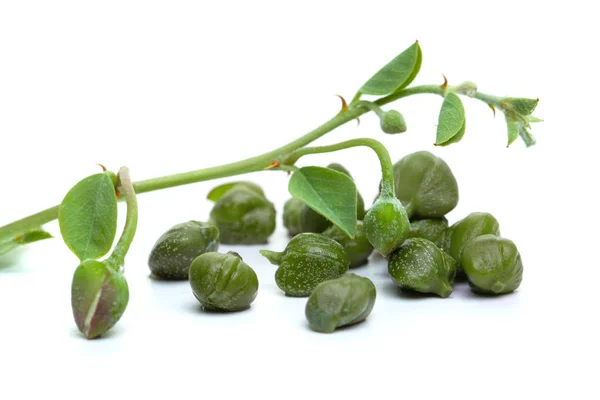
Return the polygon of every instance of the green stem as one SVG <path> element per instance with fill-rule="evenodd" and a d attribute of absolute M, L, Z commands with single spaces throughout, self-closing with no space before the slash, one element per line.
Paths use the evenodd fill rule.
<path fill-rule="evenodd" d="M 141 181 L 133 184 L 135 191 L 139 194 L 172 187 L 259 171 L 268 167 L 272 162 L 292 152 L 305 146 L 336 128 L 370 111 L 353 103 L 348 109 L 339 113 L 321 126 L 288 144 L 267 153 L 240 161 L 219 166 Z M 55 206 L 22 219 L 0 227 L 0 237 L 8 237 L 28 230 L 37 228 L 57 218 L 59 206 Z M 435 94 L 443 96 L 445 91 L 438 85 L 422 85 L 400 90 L 373 102 L 375 105 L 381 106 L 402 98 L 417 94 Z M 497 101 L 497 97 L 477 92 L 476 98 L 490 104 L 490 101 Z"/>
<path fill-rule="evenodd" d="M 120 185 L 124 192 L 127 206 L 127 213 L 125 225 L 121 236 L 113 252 L 107 261 L 107 263 L 113 266 L 118 270 L 121 270 L 124 264 L 125 257 L 134 238 L 137 227 L 138 215 L 138 209 L 136 193 L 130 177 L 128 167 L 122 167 L 119 172 Z"/>
<path fill-rule="evenodd" d="M 394 196 L 394 188 L 393 165 L 389 153 L 383 144 L 376 140 L 368 138 L 358 138 L 331 145 L 315 147 L 305 147 L 297 150 L 290 154 L 285 160 L 285 164 L 294 164 L 300 158 L 306 155 L 314 154 L 327 153 L 360 146 L 365 146 L 371 148 L 377 155 L 380 161 L 382 173 L 382 180 L 381 195 L 385 197 Z"/>

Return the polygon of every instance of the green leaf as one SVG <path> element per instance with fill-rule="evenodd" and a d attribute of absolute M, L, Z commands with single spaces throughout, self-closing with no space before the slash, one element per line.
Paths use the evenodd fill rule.
<path fill-rule="evenodd" d="M 519 136 L 519 128 L 517 123 L 507 118 L 506 120 L 508 133 L 508 140 L 507 147 L 509 147 Z"/>
<path fill-rule="evenodd" d="M 96 259 L 106 254 L 111 248 L 115 237 L 117 226 L 117 200 L 113 181 L 108 173 L 100 173 L 85 178 L 78 183 L 68 192 L 59 208 L 59 222 L 61 234 L 66 244 L 82 261 L 88 259 Z"/>
<path fill-rule="evenodd" d="M 453 143 L 457 142 L 463 137 L 466 127 L 466 119 L 463 105 L 459 97 L 455 94 L 451 92 L 446 94 L 439 116 L 437 130 L 436 141 L 436 145 L 444 146 Z"/>
<path fill-rule="evenodd" d="M 49 233 L 41 228 L 37 228 L 5 239 L 0 239 L 0 256 L 5 254 L 21 246 L 38 241 L 54 237 Z"/>
<path fill-rule="evenodd" d="M 340 172 L 327 168 L 310 166 L 302 168 L 294 172 L 290 179 L 288 189 L 293 196 L 303 201 L 313 209 L 327 218 L 350 236 L 354 238 L 357 222 L 356 206 L 357 198 L 357 190 L 353 180 L 348 176 Z"/>
<path fill-rule="evenodd" d="M 238 185 L 242 185 L 251 190 L 264 197 L 265 196 L 263 190 L 257 185 L 251 182 L 245 181 L 238 181 L 224 184 L 216 187 L 211 190 L 207 196 L 207 199 L 216 202 L 224 195 L 234 187 Z"/>
<path fill-rule="evenodd" d="M 422 58 L 422 51 L 417 41 L 415 43 L 383 67 L 360 88 L 359 92 L 363 94 L 374 95 L 386 95 L 392 93 L 409 85 L 417 75 L 420 69 Z"/>
<path fill-rule="evenodd" d="M 518 114 L 523 116 L 530 115 L 535 109 L 539 103 L 539 99 L 517 98 L 504 98 L 502 101 L 510 105 L 514 111 Z"/>

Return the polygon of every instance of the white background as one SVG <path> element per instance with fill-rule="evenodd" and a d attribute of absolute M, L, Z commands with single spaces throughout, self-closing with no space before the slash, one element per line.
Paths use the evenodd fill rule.
<path fill-rule="evenodd" d="M 360 128 L 351 122 L 317 142 L 324 145 L 354 137 L 373 137 L 385 143 L 395 161 L 413 151 L 427 149 L 447 160 L 459 182 L 461 201 L 448 217 L 452 223 L 473 211 L 489 211 L 500 220 L 502 234 L 517 243 L 524 261 L 524 281 L 516 293 L 496 298 L 475 297 L 463 283 L 449 299 L 402 297 L 388 278 L 384 261 L 377 257 L 356 273 L 371 277 L 378 287 L 377 305 L 365 323 L 327 335 L 310 332 L 304 318 L 304 299 L 285 298 L 273 282 L 274 267 L 258 254 L 258 248 L 282 249 L 287 242 L 281 222 L 281 204 L 288 198 L 285 173 L 267 172 L 245 176 L 261 184 L 278 209 L 278 228 L 268 246 L 234 247 L 259 274 L 260 292 L 250 311 L 224 315 L 203 313 L 185 283 L 161 283 L 148 278 L 147 255 L 156 238 L 171 225 L 191 219 L 207 219 L 211 205 L 204 196 L 217 182 L 207 182 L 140 196 L 140 230 L 125 264 L 132 299 L 119 325 L 103 340 L 87 341 L 80 336 L 70 314 L 70 282 L 77 260 L 58 239 L 39 243 L 0 260 L 0 398 L 190 398 L 543 398 L 550 395 L 578 399 L 598 398 L 598 227 L 598 100 L 597 19 L 587 2 L 504 1 L 498 2 L 341 2 L 51 1 L 4 1 L 0 3 L 0 225 L 59 203 L 68 189 L 82 177 L 98 171 L 97 162 L 115 170 L 127 164 L 136 180 L 212 166 L 252 156 L 287 143 L 324 122 L 339 110 L 338 94 L 351 98 L 359 86 L 385 63 L 418 39 L 423 49 L 423 67 L 414 84 L 442 83 L 442 72 L 454 84 L 473 79 L 484 93 L 541 98 L 536 114 L 546 120 L 532 129 L 539 143 L 527 150 L 520 140 L 507 150 L 505 124 L 481 102 L 465 99 L 467 130 L 463 142 L 444 148 L 432 147 L 441 98 L 427 95 L 400 100 L 392 106 L 402 111 L 410 129 L 405 135 L 383 135 L 373 114 L 362 118 Z M 301 165 L 341 162 L 349 168 L 368 205 L 375 196 L 380 176 L 376 157 L 364 148 L 304 158 Z M 56 222 L 46 227 L 58 236 Z"/>

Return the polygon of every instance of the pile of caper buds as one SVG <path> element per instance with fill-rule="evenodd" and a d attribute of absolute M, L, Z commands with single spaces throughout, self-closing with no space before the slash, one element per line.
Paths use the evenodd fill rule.
<path fill-rule="evenodd" d="M 261 254 L 277 267 L 273 279 L 284 294 L 293 297 L 308 297 L 304 314 L 312 331 L 331 333 L 338 327 L 355 324 L 367 318 L 375 305 L 376 287 L 370 279 L 348 272 L 366 264 L 374 250 L 387 259 L 389 275 L 402 291 L 413 291 L 446 298 L 452 295 L 454 280 L 467 280 L 473 291 L 481 294 L 496 295 L 512 292 L 520 286 L 523 269 L 520 254 L 513 242 L 500 236 L 499 223 L 490 213 L 474 212 L 450 226 L 445 216 L 456 207 L 459 197 L 457 182 L 448 165 L 430 152 L 422 151 L 405 156 L 393 166 L 395 198 L 376 201 L 367 212 L 361 194 L 357 194 L 357 224 L 355 237 L 351 238 L 343 231 L 299 199 L 291 198 L 284 204 L 283 223 L 291 239 L 283 251 L 260 250 Z M 212 190 L 208 197 L 215 202 L 208 222 L 190 221 L 173 226 L 158 239 L 151 251 L 148 263 L 153 277 L 166 280 L 189 280 L 193 294 L 205 310 L 229 312 L 247 310 L 256 298 L 259 286 L 257 274 L 236 252 L 218 253 L 219 243 L 239 245 L 265 244 L 275 230 L 276 210 L 262 189 L 254 183 L 243 181 L 220 186 Z M 350 176 L 349 172 L 338 163 L 327 166 Z"/>

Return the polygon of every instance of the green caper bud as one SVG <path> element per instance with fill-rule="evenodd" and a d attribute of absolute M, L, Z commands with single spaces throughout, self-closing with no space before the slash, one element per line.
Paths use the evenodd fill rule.
<path fill-rule="evenodd" d="M 462 267 L 462 252 L 465 245 L 475 238 L 482 235 L 489 234 L 500 236 L 499 222 L 490 214 L 481 212 L 474 212 L 451 226 L 446 230 L 442 238 L 442 249 L 451 256 L 458 262 L 457 269 L 457 276 L 464 279 L 464 273 Z"/>
<path fill-rule="evenodd" d="M 247 309 L 256 298 L 259 285 L 256 273 L 251 267 L 247 265 L 237 253 L 231 252 L 226 254 L 211 252 L 200 255 L 192 262 L 189 274 L 190 284 L 194 295 L 205 309 L 219 311 L 238 311 Z"/>
<path fill-rule="evenodd" d="M 370 279 L 349 273 L 341 277 L 320 283 L 311 294 L 306 304 L 305 315 L 309 322 L 310 328 L 318 332 L 331 333 L 337 328 L 358 323 L 366 319 L 373 309 L 376 298 L 376 288 Z"/>
<path fill-rule="evenodd" d="M 448 165 L 440 158 L 427 151 L 420 151 L 406 156 L 394 164 L 393 168 L 396 197 L 401 201 L 406 208 L 410 219 L 435 218 L 442 217 L 456 207 L 459 198 L 457 182 Z"/>
<path fill-rule="evenodd" d="M 281 290 L 285 292 L 287 296 L 305 297 L 309 295 L 320 282 L 336 278 L 344 274 L 348 269 L 350 261 L 342 245 L 334 240 L 319 234 L 309 233 L 301 233 L 292 238 L 283 252 L 277 252 L 266 250 L 259 251 L 273 264 L 279 266 L 275 274 L 276 283 Z"/>
<path fill-rule="evenodd" d="M 431 241 L 439 247 L 441 248 L 443 236 L 448 227 L 448 220 L 443 216 L 442 218 L 426 219 L 411 221 L 410 226 L 409 238 L 423 238 Z"/>
<path fill-rule="evenodd" d="M 522 281 L 523 267 L 520 254 L 512 241 L 490 234 L 486 234 L 475 238 L 464 246 L 461 257 L 463 267 L 473 291 L 485 294 L 502 294 L 511 292 L 517 289 Z"/>
<path fill-rule="evenodd" d="M 401 245 L 408 236 L 410 229 L 410 223 L 406 211 L 398 199 L 391 197 L 380 197 L 373 205 L 366 215 L 364 220 L 365 232 L 368 240 L 379 253 L 385 257 Z"/>
<path fill-rule="evenodd" d="M 309 232 L 316 233 L 320 233 L 333 224 L 331 222 L 308 206 L 301 200 L 296 198 L 290 198 L 284 205 L 283 222 L 290 236 L 294 236 L 300 233 Z"/>
<path fill-rule="evenodd" d="M 456 265 L 456 261 L 451 257 L 439 249 L 435 244 L 428 240 L 420 238 L 407 239 L 391 256 L 388 265 L 388 271 L 394 282 L 402 289 L 408 289 L 424 293 L 434 293 L 444 298 L 449 297 L 453 290 L 450 283 L 454 278 Z"/>
<path fill-rule="evenodd" d="M 389 134 L 394 134 L 406 132 L 407 128 L 406 123 L 401 113 L 395 110 L 389 110 L 383 114 L 380 118 L 380 125 L 383 132 Z"/>
<path fill-rule="evenodd" d="M 274 231 L 276 224 L 276 212 L 273 204 L 255 190 L 250 188 L 245 184 L 236 184 L 222 195 L 216 202 L 210 214 L 210 221 L 216 225 L 220 232 L 220 242 L 226 244 L 260 244 L 265 243 Z"/>
<path fill-rule="evenodd" d="M 129 298 L 129 292 L 128 285 L 123 274 L 114 270 L 103 262 L 94 260 L 85 260 L 79 265 L 74 274 L 71 291 L 71 300 L 73 315 L 78 329 L 89 339 L 97 338 L 112 328 L 121 318 L 127 306 Z"/>
<path fill-rule="evenodd" d="M 343 246 L 350 260 L 350 268 L 358 267 L 367 263 L 368 262 L 368 258 L 373 251 L 373 247 L 369 242 L 366 236 L 364 228 L 364 224 L 362 221 L 358 221 L 354 239 L 352 239 L 343 231 L 335 225 L 333 225 L 322 233 L 323 235 L 335 240 Z"/>
<path fill-rule="evenodd" d="M 189 221 L 184 223 L 178 224 L 172 227 L 161 236 L 154 245 L 150 253 L 148 264 L 151 271 L 154 276 L 161 279 L 180 280 L 188 279 L 190 265 L 195 258 L 204 253 L 217 251 L 219 246 L 219 231 L 216 226 L 210 223 L 195 221 Z"/>

